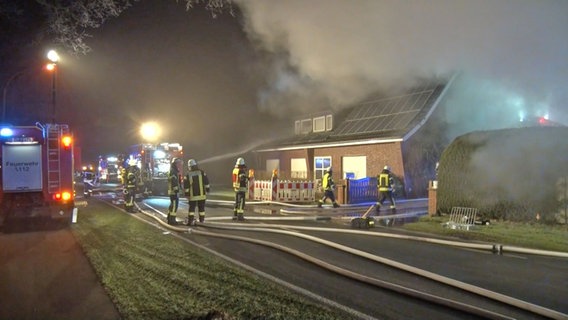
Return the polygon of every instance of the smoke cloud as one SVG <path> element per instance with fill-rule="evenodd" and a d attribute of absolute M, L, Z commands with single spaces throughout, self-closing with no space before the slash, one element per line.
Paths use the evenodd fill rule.
<path fill-rule="evenodd" d="M 459 118 L 475 113 L 484 120 L 475 123 L 485 128 L 506 126 L 508 119 L 518 120 L 521 115 L 544 115 L 565 123 L 568 119 L 563 107 L 568 96 L 565 86 L 568 76 L 568 2 L 561 0 L 534 1 L 530 0 L 435 0 L 429 1 L 367 0 L 354 1 L 336 0 L 293 0 L 283 1 L 237 0 L 245 15 L 245 29 L 250 39 L 262 50 L 277 54 L 280 60 L 272 66 L 271 80 L 259 95 L 260 108 L 281 115 L 291 108 L 298 110 L 327 106 L 341 106 L 358 100 L 379 89 L 391 91 L 412 84 L 413 80 L 420 78 L 446 77 L 457 72 L 461 73 L 463 82 L 456 85 L 465 91 L 452 95 L 453 112 L 449 117 Z M 504 119 L 506 123 L 490 123 L 495 119 Z"/>
<path fill-rule="evenodd" d="M 564 0 L 430 0 L 357 0 L 290 0 L 284 1 L 236 0 L 237 17 L 223 14 L 215 18 L 200 6 L 186 12 L 182 1 L 145 0 L 136 3 L 119 17 L 94 30 L 91 45 L 93 51 L 85 57 L 62 59 L 58 87 L 58 120 L 70 123 L 74 128 L 85 159 L 126 150 L 131 145 L 140 142 L 138 128 L 144 121 L 155 121 L 163 125 L 163 141 L 180 142 L 184 147 L 186 157 L 204 161 L 208 168 L 215 162 L 222 162 L 220 172 L 233 165 L 235 156 L 250 146 L 293 133 L 293 118 L 299 115 L 331 108 L 337 109 L 378 91 L 392 93 L 414 84 L 418 79 L 447 77 L 458 72 L 461 76 L 448 100 L 450 124 L 468 118 L 470 127 L 455 125 L 466 130 L 504 126 L 503 119 L 517 120 L 520 114 L 547 113 L 555 122 L 568 122 L 563 106 L 567 100 L 568 56 L 568 2 Z"/>

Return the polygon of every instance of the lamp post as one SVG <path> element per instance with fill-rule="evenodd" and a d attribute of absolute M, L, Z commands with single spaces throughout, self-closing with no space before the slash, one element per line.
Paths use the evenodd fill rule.
<path fill-rule="evenodd" d="M 56 82 L 57 64 L 60 59 L 58 54 L 55 50 L 51 50 L 47 53 L 47 57 L 51 62 L 46 66 L 47 70 L 48 70 L 52 72 L 52 123 L 55 123 L 56 111 Z"/>

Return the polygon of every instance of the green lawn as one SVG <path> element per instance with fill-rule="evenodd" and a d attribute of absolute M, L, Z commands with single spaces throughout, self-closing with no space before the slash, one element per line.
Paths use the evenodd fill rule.
<path fill-rule="evenodd" d="M 406 230 L 441 236 L 455 237 L 464 240 L 481 241 L 506 245 L 524 247 L 534 249 L 568 252 L 568 226 L 556 226 L 534 223 L 517 223 L 502 221 L 492 221 L 490 225 L 476 227 L 472 230 L 456 230 L 442 227 L 443 223 L 449 220 L 449 216 L 435 216 L 433 217 L 422 217 L 418 222 L 405 224 L 402 228 Z"/>
<path fill-rule="evenodd" d="M 78 223 L 71 228 L 123 319 L 308 319 L 352 319 L 353 316 L 311 300 L 281 286 L 239 268 L 221 259 L 98 201 L 93 199 L 89 201 L 88 206 L 80 209 Z"/>

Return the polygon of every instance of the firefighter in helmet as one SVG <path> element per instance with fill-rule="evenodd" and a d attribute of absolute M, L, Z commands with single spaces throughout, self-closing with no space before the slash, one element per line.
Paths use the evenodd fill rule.
<path fill-rule="evenodd" d="M 332 176 L 333 173 L 332 168 L 328 168 L 330 169 L 326 170 L 322 179 L 322 186 L 324 191 L 324 195 L 318 202 L 318 207 L 322 209 L 322 205 L 326 202 L 327 198 L 331 200 L 334 208 L 337 208 L 341 206 L 336 202 L 336 201 L 334 193 L 335 185 Z"/>
<path fill-rule="evenodd" d="M 176 215 L 179 204 L 180 178 L 181 166 L 183 165 L 183 161 L 179 158 L 171 158 L 171 164 L 170 169 L 168 173 L 168 195 L 170 199 L 170 204 L 168 208 L 167 223 L 171 225 L 177 225 Z"/>
<path fill-rule="evenodd" d="M 396 212 L 396 208 L 395 201 L 393 196 L 394 186 L 394 179 L 391 170 L 389 166 L 385 166 L 381 172 L 377 177 L 378 196 L 378 200 L 376 206 L 376 210 L 378 214 L 382 206 L 387 197 L 390 202 L 390 208 L 394 214 Z"/>
<path fill-rule="evenodd" d="M 248 189 L 248 182 L 249 180 L 247 172 L 248 171 L 244 159 L 240 157 L 236 161 L 235 166 L 232 173 L 232 179 L 233 187 L 235 191 L 235 200 L 234 213 L 233 220 L 237 220 L 241 221 L 244 220 L 244 213 L 246 193 Z"/>
<path fill-rule="evenodd" d="M 210 185 L 206 172 L 198 168 L 198 165 L 195 159 L 189 159 L 188 164 L 189 171 L 184 178 L 184 192 L 188 199 L 189 209 L 187 226 L 195 225 L 195 209 L 198 208 L 199 222 L 203 223 L 205 219 L 205 205 L 207 193 L 210 193 Z"/>
<path fill-rule="evenodd" d="M 123 189 L 125 196 L 125 207 L 126 211 L 132 213 L 136 212 L 134 205 L 135 198 L 137 189 L 137 184 L 139 177 L 139 169 L 136 164 L 136 160 L 131 158 L 128 162 L 128 166 L 124 172 L 125 175 L 123 179 L 124 183 L 124 189 Z"/>

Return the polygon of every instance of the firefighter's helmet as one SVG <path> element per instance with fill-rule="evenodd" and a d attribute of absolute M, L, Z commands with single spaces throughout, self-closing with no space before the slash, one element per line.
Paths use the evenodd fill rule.
<path fill-rule="evenodd" d="M 330 174 L 332 174 L 332 169 L 331 166 L 328 170 L 327 168 L 327 172 Z"/>
<path fill-rule="evenodd" d="M 128 160 L 128 165 L 131 166 L 136 166 L 136 160 L 132 158 Z"/>
<path fill-rule="evenodd" d="M 245 164 L 245 160 L 241 157 L 236 160 L 236 164 L 234 165 L 239 166 L 244 166 Z"/>
<path fill-rule="evenodd" d="M 188 167 L 190 167 L 190 168 L 194 166 L 197 166 L 197 163 L 195 159 L 190 159 L 188 162 Z"/>
<path fill-rule="evenodd" d="M 384 170 L 391 171 L 389 166 L 387 165 L 385 165 L 383 169 Z"/>

